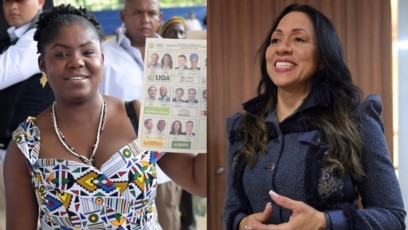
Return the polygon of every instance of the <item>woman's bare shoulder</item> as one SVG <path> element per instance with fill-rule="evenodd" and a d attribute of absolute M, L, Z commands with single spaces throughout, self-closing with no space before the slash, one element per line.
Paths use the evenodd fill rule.
<path fill-rule="evenodd" d="M 37 127 L 41 130 L 46 129 L 44 128 L 50 126 L 51 114 L 51 106 L 43 110 L 38 116 L 37 115 L 33 121 Z"/>

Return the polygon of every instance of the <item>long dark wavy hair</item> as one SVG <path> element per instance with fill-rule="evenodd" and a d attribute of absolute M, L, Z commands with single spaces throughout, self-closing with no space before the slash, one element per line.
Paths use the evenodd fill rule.
<path fill-rule="evenodd" d="M 354 179 L 358 179 L 364 176 L 364 171 L 360 162 L 362 153 L 362 141 L 360 136 L 358 122 L 356 117 L 351 115 L 351 111 L 360 103 L 361 94 L 361 90 L 353 84 L 351 74 L 345 62 L 341 42 L 333 25 L 328 18 L 316 9 L 307 5 L 292 4 L 285 8 L 275 20 L 264 41 L 257 54 L 260 61 L 261 77 L 257 90 L 257 96 L 262 106 L 259 116 L 253 116 L 246 112 L 243 117 L 243 126 L 237 130 L 244 139 L 244 146 L 239 151 L 244 157 L 250 167 L 256 163 L 256 152 L 266 153 L 266 145 L 269 140 L 266 125 L 264 119 L 270 109 L 275 107 L 277 103 L 277 87 L 271 80 L 267 72 L 265 53 L 271 42 L 271 36 L 284 16 L 291 12 L 301 12 L 307 15 L 313 23 L 316 33 L 317 44 L 321 60 L 324 66 L 325 73 L 316 75 L 312 79 L 312 89 L 318 84 L 328 88 L 333 99 L 332 108 L 314 118 L 314 125 L 320 129 L 326 142 L 330 144 L 328 153 L 325 158 L 325 163 L 334 165 L 335 170 L 341 177 L 346 173 L 350 173 Z"/>

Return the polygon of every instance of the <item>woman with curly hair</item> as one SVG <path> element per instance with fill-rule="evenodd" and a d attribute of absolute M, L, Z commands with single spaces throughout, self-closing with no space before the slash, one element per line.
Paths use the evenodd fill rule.
<path fill-rule="evenodd" d="M 35 118 L 30 116 L 13 132 L 13 139 L 7 151 L 5 163 L 5 182 L 7 205 L 7 229 L 36 229 L 38 217 L 42 229 L 161 229 L 157 219 L 155 197 L 157 185 L 156 164 L 171 178 L 181 186 L 193 193 L 202 196 L 206 196 L 206 154 L 199 154 L 195 157 L 187 154 L 140 150 L 136 132 L 140 106 L 140 102 L 135 100 L 129 106 L 117 98 L 99 94 L 99 85 L 102 80 L 102 70 L 104 58 L 101 48 L 103 37 L 101 26 L 94 16 L 82 7 L 78 9 L 69 5 L 60 5 L 49 11 L 43 12 L 40 16 L 34 37 L 40 54 L 38 62 L 41 71 L 45 72 L 55 97 L 54 103 Z"/>

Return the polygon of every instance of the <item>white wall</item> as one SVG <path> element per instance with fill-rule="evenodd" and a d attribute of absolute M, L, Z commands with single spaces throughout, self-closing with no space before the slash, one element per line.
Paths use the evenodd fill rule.
<path fill-rule="evenodd" d="M 399 83 L 398 90 L 398 102 L 399 100 L 398 109 L 398 124 L 399 122 L 398 131 L 398 135 L 399 143 L 398 147 L 399 151 L 398 155 L 399 159 L 399 169 L 398 167 L 401 188 L 402 190 L 405 207 L 408 213 L 408 88 L 408 39 L 408 0 L 398 0 L 398 42 L 399 46 L 398 55 L 398 79 Z M 408 217 L 405 222 L 408 223 Z"/>

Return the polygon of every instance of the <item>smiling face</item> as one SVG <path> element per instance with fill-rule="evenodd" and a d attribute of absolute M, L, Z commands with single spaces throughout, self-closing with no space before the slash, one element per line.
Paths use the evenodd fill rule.
<path fill-rule="evenodd" d="M 305 14 L 301 12 L 292 12 L 284 16 L 271 36 L 271 42 L 266 51 L 265 55 L 268 75 L 278 88 L 289 90 L 296 90 L 309 91 L 311 87 L 311 78 L 321 66 L 321 63 L 316 38 L 315 29 L 309 17 Z"/>
<path fill-rule="evenodd" d="M 92 24 L 87 25 L 78 22 L 61 26 L 56 37 L 44 46 L 44 51 L 38 60 L 41 71 L 46 72 L 48 80 L 54 92 L 56 98 L 62 97 L 66 97 L 70 99 L 97 95 L 102 78 L 103 55 L 101 51 L 100 42 L 95 31 L 91 29 Z"/>
<path fill-rule="evenodd" d="M 160 95 L 163 97 L 167 96 L 167 88 L 163 86 L 161 87 L 160 88 Z"/>
<path fill-rule="evenodd" d="M 146 38 L 154 36 L 160 25 L 162 17 L 162 14 L 159 9 L 159 0 L 126 0 L 125 3 L 124 8 L 121 12 L 120 17 L 125 26 L 125 32 L 127 36 L 131 41 L 132 44 L 141 42 L 145 42 Z"/>
<path fill-rule="evenodd" d="M 31 21 L 35 17 L 39 10 L 41 10 L 44 4 L 45 0 L 3 0 L 3 10 L 6 21 L 11 26 L 19 27 L 24 25 Z"/>

